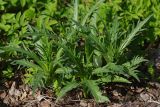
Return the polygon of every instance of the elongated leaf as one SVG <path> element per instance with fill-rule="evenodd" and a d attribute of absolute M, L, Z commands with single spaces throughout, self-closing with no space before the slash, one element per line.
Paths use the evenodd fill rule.
<path fill-rule="evenodd" d="M 26 3 L 26 0 L 20 0 L 21 6 L 24 7 Z"/>
<path fill-rule="evenodd" d="M 84 85 L 93 96 L 94 97 L 96 101 L 101 103 L 104 102 L 109 102 L 109 101 L 108 97 L 102 95 L 102 94 L 97 84 L 94 80 L 85 80 L 81 83 L 83 84 L 84 84 Z"/>
<path fill-rule="evenodd" d="M 55 61 L 56 59 L 57 61 L 60 60 L 63 52 L 63 48 L 60 48 L 57 52 Z"/>
<path fill-rule="evenodd" d="M 38 71 L 36 72 L 34 72 L 31 76 L 26 78 L 26 81 L 28 78 L 28 82 L 31 86 L 33 91 L 33 95 L 34 94 L 37 88 L 41 88 L 45 86 L 45 81 L 47 77 L 46 76 L 44 72 Z"/>
<path fill-rule="evenodd" d="M 21 14 L 20 21 L 20 25 L 23 26 L 25 25 L 25 16 L 26 18 L 25 14 L 25 12 L 22 16 Z"/>
<path fill-rule="evenodd" d="M 72 69 L 68 67 L 61 67 L 63 68 L 58 68 L 55 72 L 55 73 L 60 74 L 67 74 L 72 72 Z"/>
<path fill-rule="evenodd" d="M 88 38 L 96 44 L 97 47 L 98 45 L 98 49 L 103 53 L 105 53 L 106 52 L 106 48 L 102 42 L 100 42 L 99 38 L 95 35 L 88 35 Z"/>
<path fill-rule="evenodd" d="M 66 44 L 62 44 L 58 43 L 57 45 L 62 47 L 64 51 L 67 55 L 73 62 L 74 63 L 78 65 L 80 68 L 81 64 L 78 59 L 77 56 L 74 55 L 73 50 L 69 49 L 70 48 L 64 45 Z"/>
<path fill-rule="evenodd" d="M 137 70 L 129 70 L 129 75 L 133 77 L 138 81 L 140 81 L 138 76 L 138 72 L 140 71 Z"/>
<path fill-rule="evenodd" d="M 73 20 L 77 22 L 78 22 L 78 6 L 79 2 L 78 4 L 79 0 L 75 0 L 74 5 L 74 16 Z"/>
<path fill-rule="evenodd" d="M 110 77 L 112 76 L 105 76 L 97 80 L 97 82 L 108 83 L 112 82 L 121 83 L 132 83 L 130 81 L 122 77 L 118 76 Z"/>
<path fill-rule="evenodd" d="M 123 74 L 124 72 L 124 67 L 121 65 L 117 65 L 114 63 L 108 63 L 106 66 L 97 68 L 94 70 L 93 69 L 93 74 L 97 74 L 106 73 L 119 74 Z"/>
<path fill-rule="evenodd" d="M 103 67 L 104 68 L 100 67 L 98 68 L 97 68 L 94 70 L 93 70 L 92 74 L 98 74 L 105 73 L 114 72 L 110 70 Z"/>
<path fill-rule="evenodd" d="M 135 67 L 135 68 L 141 63 L 147 61 L 147 60 L 142 57 L 137 56 L 135 57 L 129 62 L 124 63 L 123 65 L 127 67 L 129 69 L 133 68 L 131 67 Z"/>
<path fill-rule="evenodd" d="M 119 50 L 120 53 L 122 53 L 124 49 L 128 46 L 135 36 L 136 36 L 137 32 L 139 32 L 139 31 L 146 22 L 150 19 L 152 15 L 149 16 L 144 20 L 139 23 L 136 27 L 136 29 L 135 27 L 129 35 L 128 35 L 126 39 L 124 39 L 124 40 L 121 44 Z"/>
<path fill-rule="evenodd" d="M 113 71 L 118 72 L 123 72 L 124 70 L 123 66 L 121 65 L 117 65 L 114 63 L 108 63 L 106 68 L 107 68 Z"/>
<path fill-rule="evenodd" d="M 37 65 L 33 63 L 26 60 L 15 60 L 14 62 L 17 64 L 27 67 L 36 68 L 34 69 L 42 70 L 41 67 L 40 67 Z"/>
<path fill-rule="evenodd" d="M 80 84 L 74 81 L 72 82 L 70 82 L 63 87 L 60 91 L 57 96 L 56 102 L 62 98 L 65 94 L 73 89 L 78 87 L 79 85 Z"/>
<path fill-rule="evenodd" d="M 39 57 L 33 52 L 31 51 L 27 51 L 23 49 L 19 48 L 11 47 L 5 47 L 0 49 L 4 49 L 6 51 L 15 51 L 20 52 L 27 55 L 31 58 L 33 58 L 33 60 L 37 62 L 39 65 L 43 65 L 40 61 Z"/>
<path fill-rule="evenodd" d="M 10 25 L 6 25 L 2 23 L 0 23 L 0 29 L 3 30 L 7 31 L 12 27 Z"/>
<path fill-rule="evenodd" d="M 16 15 L 12 13 L 5 13 L 7 14 L 2 14 L 2 17 L 0 17 L 4 20 L 10 20 L 11 19 Z"/>
<path fill-rule="evenodd" d="M 90 10 L 85 16 L 83 20 L 82 21 L 82 27 L 84 25 L 91 14 L 97 9 L 100 4 L 101 3 L 105 1 L 103 0 L 99 0 Z"/>
<path fill-rule="evenodd" d="M 114 76 L 112 81 L 110 82 L 114 82 L 127 83 L 132 83 L 130 81 L 122 77 L 118 76 Z"/>

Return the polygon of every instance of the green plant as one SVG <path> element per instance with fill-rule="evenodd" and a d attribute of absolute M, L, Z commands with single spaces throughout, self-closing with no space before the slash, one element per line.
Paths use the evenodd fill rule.
<path fill-rule="evenodd" d="M 14 75 L 13 70 L 10 66 L 6 69 L 8 70 L 3 70 L 2 73 L 3 71 L 3 75 L 5 78 L 9 78 L 9 79 L 13 77 Z"/>
<path fill-rule="evenodd" d="M 55 72 L 54 74 L 55 69 L 61 60 L 61 57 L 60 57 L 62 49 L 58 49 L 57 51 L 58 52 L 54 54 L 52 42 L 52 40 L 49 40 L 49 39 L 48 35 L 47 35 L 42 32 L 41 31 L 41 35 L 44 35 L 34 43 L 35 48 L 34 50 L 36 51 L 33 51 L 25 47 L 23 48 L 25 49 L 19 48 L 17 48 L 13 46 L 8 46 L 2 49 L 4 49 L 7 53 L 8 51 L 10 52 L 14 51 L 19 52 L 25 56 L 26 56 L 26 58 L 14 61 L 13 64 L 18 64 L 24 67 L 25 67 L 29 68 L 27 70 L 28 73 L 25 74 L 26 80 L 25 78 L 25 82 L 30 84 L 34 90 L 38 88 L 44 87 L 45 85 L 50 84 L 56 80 Z M 39 35 L 38 31 L 36 36 L 40 36 Z"/>
<path fill-rule="evenodd" d="M 98 12 L 103 12 L 101 7 L 106 8 L 108 2 L 104 2 L 104 0 L 99 0 L 96 4 L 95 2 L 91 0 L 92 3 L 95 3 L 91 8 L 87 7 L 87 3 L 85 5 L 77 0 L 75 0 L 74 5 L 74 12 L 72 8 L 64 11 L 56 13 L 58 8 L 57 4 L 57 0 L 54 2 L 50 2 L 53 0 L 48 0 L 44 6 L 45 10 L 38 8 L 35 4 L 31 5 L 30 10 L 25 10 L 24 14 L 19 13 L 15 16 L 15 14 L 7 16 L 7 17 L 19 17 L 18 20 L 22 20 L 22 28 L 25 29 L 22 35 L 19 39 L 15 39 L 14 45 L 5 46 L 1 48 L 4 52 L 18 52 L 16 58 L 21 58 L 14 61 L 13 64 L 17 64 L 27 68 L 26 78 L 25 81 L 31 85 L 33 89 L 40 88 L 52 85 L 55 92 L 57 96 L 57 101 L 64 96 L 67 92 L 79 87 L 83 88 L 83 92 L 86 97 L 91 94 L 97 102 L 105 102 L 109 101 L 108 97 L 103 95 L 101 91 L 99 86 L 104 85 L 110 82 L 116 82 L 131 83 L 133 78 L 139 81 L 137 68 L 141 62 L 147 61 L 142 57 L 138 57 L 128 58 L 127 53 L 130 49 L 127 48 L 133 40 L 138 34 L 136 33 L 140 32 L 143 25 L 148 22 L 148 21 L 152 15 L 137 24 L 138 25 L 129 31 L 130 26 L 129 23 L 131 19 L 126 20 L 128 21 L 126 25 L 129 25 L 129 28 L 125 28 L 126 26 L 121 23 L 117 23 L 122 21 L 120 20 L 118 15 L 115 19 L 111 13 L 118 13 L 121 9 L 118 4 L 122 2 L 121 0 L 110 1 L 109 7 L 106 12 L 111 15 L 111 18 L 105 21 L 104 16 L 102 17 L 99 16 Z M 28 26 L 30 20 L 38 22 L 34 25 L 38 28 Z M 27 2 L 25 0 L 21 1 L 21 5 L 24 9 Z M 29 17 L 25 17 L 26 14 L 32 14 L 34 18 Z M 30 33 L 26 35 L 23 35 L 26 31 L 28 27 Z M 8 33 L 10 27 L 6 30 L 7 27 L 4 27 L 4 31 Z M 67 13 L 73 13 L 73 19 L 71 19 L 71 15 L 65 14 Z M 54 15 L 59 16 L 55 21 Z M 35 10 L 39 12 L 36 17 Z M 63 22 L 61 18 L 65 18 L 67 19 Z M 54 31 L 51 35 L 49 31 Z M 110 8 L 116 5 L 114 9 Z M 89 11 L 84 13 L 85 9 Z M 4 18 L 5 21 L 9 19 Z M 19 30 L 16 32 L 20 33 Z M 52 28 L 53 25 L 55 29 Z"/>
<path fill-rule="evenodd" d="M 102 32 L 105 34 L 99 34 L 98 30 L 100 30 L 93 27 L 94 22 L 89 24 L 92 24 L 90 25 L 86 24 L 87 21 L 95 9 L 94 5 L 90 12 L 86 15 L 82 21 L 82 23 L 77 21 L 76 19 L 74 29 L 72 35 L 69 34 L 70 38 L 66 40 L 64 39 L 59 43 L 57 45 L 62 47 L 67 58 L 67 65 L 60 69 L 62 70 L 57 69 L 56 73 L 63 74 L 69 74 L 73 75 L 74 79 L 71 79 L 72 81 L 66 83 L 59 93 L 58 96 L 57 100 L 59 100 L 66 92 L 71 90 L 74 88 L 78 87 L 82 87 L 85 93 L 90 92 L 96 100 L 98 102 L 103 102 L 108 101 L 107 97 L 103 96 L 98 87 L 99 83 L 118 82 L 130 83 L 129 78 L 133 77 L 139 81 L 138 74 L 138 70 L 136 70 L 140 63 L 146 61 L 146 60 L 141 57 L 135 57 L 130 61 L 121 62 L 119 58 L 125 56 L 124 52 L 126 51 L 127 47 L 140 30 L 143 25 L 149 20 L 151 16 L 148 17 L 143 21 L 137 24 L 137 26 L 132 30 L 130 34 L 127 35 L 123 33 L 120 33 L 120 30 L 118 24 L 118 20 L 114 21 L 112 26 L 108 33 Z M 78 37 L 85 39 L 83 40 L 84 44 L 81 46 L 74 45 Z M 106 60 L 105 61 L 102 66 L 102 59 Z M 71 65 L 68 70 L 68 65 Z"/>

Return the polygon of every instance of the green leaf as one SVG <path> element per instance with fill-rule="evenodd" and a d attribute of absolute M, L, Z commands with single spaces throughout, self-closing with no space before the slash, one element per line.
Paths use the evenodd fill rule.
<path fill-rule="evenodd" d="M 10 0 L 11 4 L 14 6 L 16 6 L 16 3 L 19 1 L 17 0 Z"/>
<path fill-rule="evenodd" d="M 95 69 L 94 69 L 92 73 L 93 74 L 100 74 L 105 73 L 114 72 L 104 67 L 100 67 Z"/>
<path fill-rule="evenodd" d="M 85 24 L 87 20 L 93 12 L 97 9 L 100 4 L 101 3 L 105 1 L 103 0 L 99 0 L 90 10 L 85 16 L 83 20 L 82 21 L 82 26 L 85 25 Z"/>
<path fill-rule="evenodd" d="M 7 30 L 8 32 L 11 27 L 10 25 L 7 25 L 0 23 L 0 29 L 1 29 L 7 32 Z"/>
<path fill-rule="evenodd" d="M 26 24 L 25 19 L 26 17 L 24 12 L 23 14 L 20 18 L 20 24 L 21 26 L 25 26 Z"/>
<path fill-rule="evenodd" d="M 126 70 L 128 71 L 128 75 L 133 77 L 138 81 L 140 81 L 138 77 L 138 73 L 139 71 L 135 69 L 139 66 L 140 63 L 147 61 L 147 60 L 142 57 L 137 57 L 139 56 L 135 57 L 130 61 L 123 64 L 123 66 L 127 68 Z"/>
<path fill-rule="evenodd" d="M 127 83 L 132 83 L 130 81 L 122 77 L 118 76 L 114 76 L 112 81 L 110 82 L 114 82 Z"/>
<path fill-rule="evenodd" d="M 150 64 L 147 71 L 148 71 L 148 72 L 152 78 L 153 79 L 154 78 L 156 73 L 155 74 L 155 70 L 153 66 L 153 65 Z"/>
<path fill-rule="evenodd" d="M 70 82 L 65 85 L 60 91 L 57 96 L 56 102 L 58 102 L 65 94 L 73 89 L 78 87 L 79 85 L 80 84 L 74 81 L 72 82 Z"/>
<path fill-rule="evenodd" d="M 104 45 L 99 39 L 96 35 L 88 35 L 88 37 L 87 35 L 88 39 L 94 42 L 98 49 L 99 50 L 103 53 L 107 52 L 106 51 L 106 47 Z M 95 51 L 94 50 L 94 52 L 95 52 Z"/>
<path fill-rule="evenodd" d="M 60 74 L 65 74 L 73 72 L 72 71 L 72 69 L 68 67 L 62 67 L 64 68 L 60 68 L 56 69 L 55 73 Z"/>
<path fill-rule="evenodd" d="M 74 16 L 73 20 L 77 22 L 78 22 L 78 8 L 79 2 L 78 4 L 79 0 L 75 0 L 74 5 Z"/>
<path fill-rule="evenodd" d="M 138 24 L 131 32 L 124 40 L 124 42 L 123 40 L 119 48 L 119 53 L 123 53 L 124 49 L 128 46 L 135 36 L 136 36 L 137 32 L 141 31 L 140 30 L 143 26 L 152 16 L 151 14 L 150 16 L 149 16 L 144 20 L 139 23 Z"/>
<path fill-rule="evenodd" d="M 1 18 L 4 20 L 8 20 L 13 18 L 15 15 L 14 13 L 5 13 L 7 14 L 3 14 Z"/>
<path fill-rule="evenodd" d="M 53 25 L 57 24 L 59 22 L 56 20 L 50 20 L 49 22 L 50 26 Z"/>
<path fill-rule="evenodd" d="M 120 73 L 124 71 L 124 69 L 122 65 L 117 65 L 114 63 L 108 63 L 106 68 L 113 71 L 117 73 L 119 72 Z"/>
<path fill-rule="evenodd" d="M 94 55 L 93 58 L 93 64 L 97 67 L 101 67 L 102 65 L 102 56 L 100 56 Z"/>
<path fill-rule="evenodd" d="M 56 58 L 57 61 L 60 60 L 63 53 L 63 48 L 61 48 L 57 51 Z"/>
<path fill-rule="evenodd" d="M 13 70 L 10 66 L 6 69 L 8 70 L 1 71 L 3 72 L 3 76 L 6 78 L 7 78 L 11 79 L 14 75 Z"/>
<path fill-rule="evenodd" d="M 37 20 L 37 27 L 40 28 L 42 27 L 43 19 L 44 21 L 44 16 L 42 15 L 38 17 Z"/>
<path fill-rule="evenodd" d="M 32 62 L 30 62 L 26 60 L 15 60 L 13 63 L 21 65 L 27 67 L 32 68 L 43 71 L 42 68 Z"/>
<path fill-rule="evenodd" d="M 147 60 L 142 57 L 137 56 L 135 57 L 130 61 L 123 64 L 123 65 L 129 69 L 133 69 L 132 68 L 136 69 L 139 65 L 140 63 L 148 61 L 149 60 Z"/>
<path fill-rule="evenodd" d="M 82 83 L 82 85 L 85 85 L 82 87 L 86 87 L 88 91 L 92 94 L 96 101 L 97 102 L 101 103 L 108 102 L 109 102 L 109 101 L 108 97 L 102 95 L 101 91 L 100 90 L 97 83 L 93 80 L 83 80 Z"/>
<path fill-rule="evenodd" d="M 20 0 L 21 6 L 24 7 L 26 3 L 26 0 Z"/>
<path fill-rule="evenodd" d="M 35 14 L 35 8 L 31 7 L 24 12 L 25 16 L 25 17 L 30 19 L 34 18 Z"/>
<path fill-rule="evenodd" d="M 6 3 L 8 2 L 1 0 L 0 0 L 0 5 L 8 4 Z M 14 1 L 15 0 L 13 0 L 13 1 Z"/>
<path fill-rule="evenodd" d="M 37 88 L 41 88 L 45 86 L 45 82 L 46 76 L 44 73 L 44 72 L 39 71 L 35 71 L 35 73 L 34 71 L 32 75 L 28 75 L 28 77 L 26 77 L 26 82 L 28 82 L 31 86 L 34 94 Z M 26 74 L 26 76 L 27 76 L 27 75 Z"/>
<path fill-rule="evenodd" d="M 46 8 L 42 13 L 50 16 L 54 16 L 52 15 L 56 12 L 57 8 L 57 0 L 53 0 L 55 1 L 47 2 L 49 3 L 45 4 L 45 8 Z"/>
<path fill-rule="evenodd" d="M 19 22 L 20 20 L 21 12 L 18 12 L 16 16 L 16 21 Z"/>
<path fill-rule="evenodd" d="M 10 47 L 2 47 L 0 48 L 6 51 L 15 51 L 20 52 L 29 56 L 29 57 L 34 59 L 34 61 L 36 61 L 39 65 L 43 65 L 40 60 L 39 58 L 34 52 L 25 50 L 20 48 Z"/>
<path fill-rule="evenodd" d="M 74 13 L 73 20 L 77 22 L 78 22 L 78 8 L 79 2 L 78 4 L 79 0 L 74 0 Z M 74 28 L 76 27 L 75 25 Z"/>
<path fill-rule="evenodd" d="M 105 76 L 97 80 L 97 82 L 108 83 L 112 82 L 121 83 L 132 83 L 130 81 L 122 77 L 118 76 Z"/>
<path fill-rule="evenodd" d="M 57 45 L 62 47 L 63 49 L 63 50 L 70 59 L 71 61 L 72 59 L 73 63 L 77 64 L 80 68 L 81 64 L 78 60 L 77 56 L 73 53 L 73 50 L 69 48 L 64 44 L 57 43 Z"/>
<path fill-rule="evenodd" d="M 138 81 L 140 82 L 138 75 L 138 72 L 140 71 L 136 70 L 129 70 L 129 75 L 133 77 Z"/>

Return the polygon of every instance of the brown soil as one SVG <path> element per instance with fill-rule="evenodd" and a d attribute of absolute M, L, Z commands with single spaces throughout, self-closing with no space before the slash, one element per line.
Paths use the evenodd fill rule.
<path fill-rule="evenodd" d="M 56 99 L 54 94 L 51 89 L 38 90 L 37 89 L 35 94 L 33 94 L 31 89 L 29 86 L 22 84 L 24 85 L 19 85 L 14 81 L 8 81 L 6 82 L 0 86 L 0 107 L 160 107 L 160 84 L 155 82 L 150 82 L 144 85 L 134 86 L 126 84 L 122 84 L 122 85 L 118 84 L 114 84 L 102 88 L 104 95 L 106 95 L 110 98 L 111 102 L 108 103 L 98 104 L 91 98 L 89 99 L 84 99 L 83 96 L 82 91 L 78 90 L 74 90 L 71 92 L 60 101 L 57 103 L 55 103 L 55 99 Z"/>

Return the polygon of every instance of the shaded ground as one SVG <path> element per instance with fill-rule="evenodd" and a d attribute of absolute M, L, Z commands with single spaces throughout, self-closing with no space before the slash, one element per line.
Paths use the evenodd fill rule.
<path fill-rule="evenodd" d="M 27 85 L 19 85 L 14 81 L 9 81 L 11 82 L 6 82 L 2 85 L 0 87 L 0 107 L 160 107 L 160 84 L 155 82 L 146 84 L 145 85 L 139 84 L 139 87 L 137 86 L 122 85 L 114 85 L 108 86 L 103 88 L 104 94 L 108 95 L 111 101 L 110 103 L 98 104 L 92 99 L 84 99 L 81 91 L 79 90 L 75 90 L 71 92 L 65 97 L 60 101 L 57 103 L 55 103 L 55 99 L 54 94 L 51 90 L 47 89 L 41 90 L 37 90 L 35 94 L 33 96 L 32 91 Z"/>

